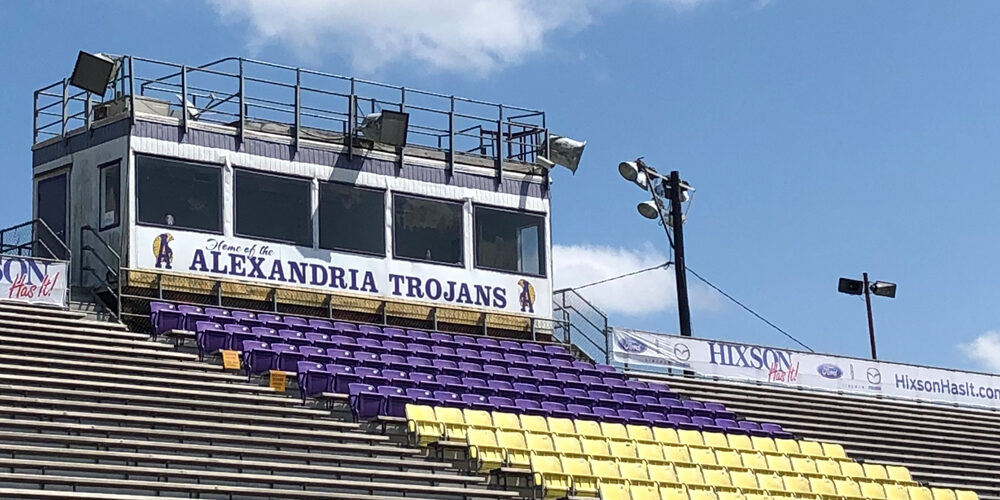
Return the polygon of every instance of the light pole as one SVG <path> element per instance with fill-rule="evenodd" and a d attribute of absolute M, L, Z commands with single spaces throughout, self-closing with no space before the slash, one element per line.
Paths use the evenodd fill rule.
<path fill-rule="evenodd" d="M 688 200 L 694 188 L 682 181 L 678 171 L 672 171 L 669 176 L 662 175 L 640 158 L 632 162 L 623 162 L 619 164 L 619 171 L 623 178 L 648 191 L 652 199 L 639 204 L 637 208 L 641 215 L 650 219 L 659 219 L 665 230 L 668 242 L 673 249 L 680 335 L 688 337 L 692 336 L 689 301 L 686 276 L 683 229 L 684 217 L 681 204 Z M 669 207 L 664 205 L 669 201 Z"/>
<path fill-rule="evenodd" d="M 871 356 L 873 360 L 877 360 L 876 344 L 874 330 L 873 316 L 871 302 L 871 294 L 882 296 L 894 299 L 896 291 L 896 284 L 887 282 L 877 281 L 870 284 L 868 273 L 864 272 L 861 281 L 847 278 L 840 278 L 838 285 L 839 292 L 851 295 L 860 295 L 864 294 L 866 303 L 869 334 L 870 338 Z"/>

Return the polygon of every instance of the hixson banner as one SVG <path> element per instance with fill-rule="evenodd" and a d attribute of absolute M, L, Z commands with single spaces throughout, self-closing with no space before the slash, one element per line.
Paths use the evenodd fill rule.
<path fill-rule="evenodd" d="M 239 238 L 232 238 L 159 228 L 137 227 L 133 260 L 139 268 L 174 273 L 198 275 L 211 278 L 226 278 L 293 287 L 317 289 L 322 292 L 367 295 L 389 299 L 419 301 L 454 307 L 475 307 L 501 313 L 521 314 L 545 318 L 551 318 L 551 293 L 549 282 L 544 278 L 499 273 L 348 254 Z"/>
<path fill-rule="evenodd" d="M 62 261 L 56 261 L 9 255 L 0 255 L 0 300 L 68 307 L 67 263 Z"/>
<path fill-rule="evenodd" d="M 613 329 L 613 360 L 624 363 L 692 371 L 701 375 L 795 387 L 804 387 L 853 393 L 995 408 L 1000 408 L 1000 376 L 810 353 L 779 348 L 619 329 Z"/>

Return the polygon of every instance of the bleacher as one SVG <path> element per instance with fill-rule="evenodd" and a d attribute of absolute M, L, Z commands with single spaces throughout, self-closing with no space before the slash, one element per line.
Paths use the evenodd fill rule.
<path fill-rule="evenodd" d="M 357 421 L 405 419 L 408 442 L 427 455 L 488 478 L 491 487 L 503 487 L 525 497 L 550 498 L 577 496 L 617 499 L 869 498 L 946 500 L 978 498 L 972 491 L 927 486 L 914 480 L 908 468 L 895 462 L 855 461 L 833 435 L 809 441 L 794 428 L 782 429 L 780 419 L 763 418 L 764 422 L 741 418 L 741 407 L 724 404 L 712 397 L 682 398 L 672 384 L 630 378 L 610 366 L 575 360 L 560 346 L 295 317 L 158 304 L 153 322 L 157 332 L 175 337 L 189 331 L 203 357 L 223 349 L 241 349 L 248 377 L 273 370 L 294 372 L 303 398 L 345 396 Z"/>
<path fill-rule="evenodd" d="M 850 456 L 863 461 L 907 466 L 917 480 L 938 488 L 959 488 L 975 490 L 984 499 L 1000 499 L 1000 440 L 996 432 L 1000 417 L 996 411 L 935 403 L 852 395 L 790 387 L 780 387 L 701 378 L 643 376 L 648 380 L 666 381 L 681 394 L 709 401 L 719 402 L 747 417 L 767 419 L 779 423 L 798 436 L 842 444 Z"/>

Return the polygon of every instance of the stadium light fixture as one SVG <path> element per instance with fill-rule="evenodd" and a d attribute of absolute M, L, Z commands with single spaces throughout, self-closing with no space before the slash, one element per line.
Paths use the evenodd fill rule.
<path fill-rule="evenodd" d="M 397 147 L 404 147 L 407 142 L 407 138 L 409 115 L 408 113 L 389 110 L 384 110 L 367 115 L 358 129 L 362 136 L 372 141 Z"/>
<path fill-rule="evenodd" d="M 557 165 L 561 165 L 575 174 L 586 145 L 586 141 L 580 141 L 569 138 L 551 134 L 549 138 L 548 151 L 548 156 L 538 154 L 535 162 L 549 171 Z"/>
<path fill-rule="evenodd" d="M 637 207 L 639 214 L 648 219 L 656 219 L 660 217 L 659 210 L 655 202 L 653 201 L 645 201 L 638 204 Z"/>
<path fill-rule="evenodd" d="M 873 360 L 877 360 L 876 344 L 875 340 L 873 316 L 870 296 L 873 294 L 890 298 L 895 298 L 897 285 L 894 283 L 879 281 L 873 283 L 869 283 L 868 273 L 864 271 L 862 280 L 858 280 L 847 278 L 839 278 L 838 291 L 845 294 L 852 295 L 865 295 L 870 340 L 871 354 Z"/>
<path fill-rule="evenodd" d="M 108 87 L 116 70 L 117 60 L 107 55 L 99 53 L 94 55 L 80 50 L 70 80 L 71 85 L 97 95 L 103 95 Z"/>

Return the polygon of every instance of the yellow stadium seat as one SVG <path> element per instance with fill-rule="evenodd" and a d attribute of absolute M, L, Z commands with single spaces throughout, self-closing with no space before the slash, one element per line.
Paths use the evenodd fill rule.
<path fill-rule="evenodd" d="M 532 452 L 539 453 L 554 454 L 556 450 L 554 441 L 551 435 L 546 433 L 528 432 L 526 436 L 527 449 Z"/>
<path fill-rule="evenodd" d="M 764 454 L 768 469 L 781 472 L 789 472 L 793 471 L 792 464 L 790 458 L 786 455 L 778 453 L 766 453 Z"/>
<path fill-rule="evenodd" d="M 957 500 L 979 500 L 978 494 L 972 491 L 968 490 L 956 490 L 956 496 Z"/>
<path fill-rule="evenodd" d="M 872 481 L 860 481 L 859 485 L 862 495 L 866 498 L 878 500 L 883 500 L 887 498 L 883 487 L 880 483 Z"/>
<path fill-rule="evenodd" d="M 576 433 L 582 436 L 595 437 L 604 437 L 603 432 L 600 426 L 600 423 L 596 421 L 586 420 L 577 420 L 576 425 Z"/>
<path fill-rule="evenodd" d="M 629 439 L 636 441 L 656 441 L 652 428 L 647 426 L 630 424 L 626 426 Z"/>
<path fill-rule="evenodd" d="M 808 455 L 814 457 L 824 457 L 825 453 L 821 443 L 814 441 L 809 441 L 803 440 L 798 442 L 799 449 L 801 454 Z"/>
<path fill-rule="evenodd" d="M 712 448 L 697 446 L 689 446 L 688 449 L 692 462 L 703 465 L 717 465 L 717 462 L 714 450 Z"/>
<path fill-rule="evenodd" d="M 725 434 L 720 432 L 703 432 L 702 435 L 705 446 L 711 447 L 716 449 L 723 448 L 721 449 L 729 448 L 728 440 Z"/>
<path fill-rule="evenodd" d="M 624 424 L 607 422 L 602 422 L 600 425 L 604 437 L 611 439 L 617 439 L 626 440 L 630 439 L 628 432 Z"/>
<path fill-rule="evenodd" d="M 659 490 L 661 500 L 689 500 L 687 488 L 681 485 L 660 485 Z"/>
<path fill-rule="evenodd" d="M 454 441 L 465 441 L 467 438 L 467 426 L 461 409 L 452 407 L 436 407 L 434 410 L 438 422 L 443 425 L 446 439 Z"/>
<path fill-rule="evenodd" d="M 638 442 L 636 445 L 636 450 L 638 458 L 639 458 L 652 462 L 664 461 L 664 458 L 661 444 L 657 443 Z"/>
<path fill-rule="evenodd" d="M 493 424 L 497 429 L 512 430 L 521 430 L 521 423 L 518 417 L 518 415 L 504 412 L 492 412 L 492 420 Z"/>
<path fill-rule="evenodd" d="M 956 500 L 957 498 L 956 494 L 954 490 L 939 488 L 932 488 L 931 491 L 933 496 L 933 500 Z"/>
<path fill-rule="evenodd" d="M 866 477 L 864 469 L 860 463 L 848 460 L 840 460 L 839 463 L 841 471 L 841 475 L 852 478 L 861 479 Z"/>
<path fill-rule="evenodd" d="M 558 456 L 556 455 L 541 455 L 532 453 L 530 462 L 532 470 L 535 472 L 535 481 L 536 485 L 542 487 L 545 498 L 558 498 L 568 495 L 572 488 L 572 484 L 570 476 L 564 472 Z"/>
<path fill-rule="evenodd" d="M 844 459 L 848 458 L 846 453 L 842 445 L 834 443 L 821 443 L 824 451 L 824 455 L 831 458 Z"/>
<path fill-rule="evenodd" d="M 911 486 L 908 488 L 909 498 L 912 500 L 933 500 L 933 495 L 930 489 L 926 487 L 915 486 Z"/>
<path fill-rule="evenodd" d="M 680 441 L 676 430 L 672 428 L 658 427 L 654 427 L 653 432 L 655 440 L 661 443 L 678 444 Z"/>
<path fill-rule="evenodd" d="M 629 493 L 631 500 L 660 500 L 660 492 L 656 484 L 650 483 L 639 483 L 629 482 Z"/>
<path fill-rule="evenodd" d="M 804 476 L 792 475 L 783 476 L 784 488 L 787 491 L 798 493 L 811 493 L 811 487 L 808 479 Z"/>
<path fill-rule="evenodd" d="M 752 436 L 751 441 L 755 450 L 763 452 L 778 452 L 773 438 L 762 436 Z"/>
<path fill-rule="evenodd" d="M 640 481 L 659 480 L 650 477 L 647 464 L 640 460 L 619 460 L 616 465 L 617 469 L 616 473 L 616 477 L 621 477 L 633 481 Z"/>
<path fill-rule="evenodd" d="M 908 468 L 902 466 L 886 465 L 887 474 L 890 480 L 898 482 L 912 482 L 912 477 Z"/>
<path fill-rule="evenodd" d="M 675 471 L 677 475 L 678 482 L 687 485 L 702 485 L 706 484 L 700 467 L 694 464 L 675 464 Z"/>
<path fill-rule="evenodd" d="M 548 423 L 545 417 L 537 415 L 520 415 L 521 429 L 528 432 L 545 433 L 549 433 Z"/>
<path fill-rule="evenodd" d="M 861 497 L 861 490 L 857 482 L 852 479 L 835 479 L 834 481 L 836 489 L 838 495 L 857 497 Z"/>
<path fill-rule="evenodd" d="M 561 435 L 557 434 L 553 436 L 553 440 L 555 447 L 555 451 L 560 454 L 575 456 L 585 456 L 580 440 L 576 435 Z"/>
<path fill-rule="evenodd" d="M 610 440 L 609 442 L 611 455 L 620 458 L 638 458 L 638 453 L 636 441 L 627 440 Z M 660 446 L 656 443 L 649 443 L 655 446 Z"/>
<path fill-rule="evenodd" d="M 688 487 L 688 496 L 689 500 L 717 500 L 718 498 L 716 494 L 712 488 L 708 487 Z"/>
<path fill-rule="evenodd" d="M 880 464 L 868 463 L 863 464 L 863 469 L 866 477 L 870 479 L 883 480 L 888 480 L 889 478 L 885 466 Z"/>
<path fill-rule="evenodd" d="M 840 464 L 837 460 L 828 458 L 817 458 L 815 461 L 816 468 L 818 473 L 827 476 L 842 476 Z"/>
<path fill-rule="evenodd" d="M 560 460 L 564 472 L 572 477 L 572 484 L 574 492 L 578 495 L 583 496 L 596 496 L 598 492 L 597 478 L 592 475 L 589 459 L 581 456 L 574 457 L 563 455 Z"/>
<path fill-rule="evenodd" d="M 528 467 L 530 464 L 529 450 L 525 433 L 519 430 L 501 430 L 496 431 L 497 442 L 505 451 L 506 462 L 513 467 Z"/>
<path fill-rule="evenodd" d="M 468 435 L 468 443 L 470 446 L 470 456 L 478 465 L 479 472 L 484 473 L 502 466 L 505 461 L 505 453 L 503 448 L 499 445 L 494 431 L 490 429 L 480 428 L 470 428 Z"/>
<path fill-rule="evenodd" d="M 806 456 L 792 456 L 791 459 L 792 470 L 800 474 L 813 474 L 817 473 L 817 467 L 813 458 Z"/>
<path fill-rule="evenodd" d="M 591 457 L 590 459 L 591 473 L 593 476 L 604 479 L 615 478 L 620 478 L 621 476 L 619 472 L 619 465 L 612 457 Z"/>
<path fill-rule="evenodd" d="M 687 463 L 691 462 L 689 451 L 687 446 L 674 444 L 664 444 L 662 447 L 662 452 L 665 460 L 672 462 L 676 462 Z"/>
<path fill-rule="evenodd" d="M 549 431 L 554 434 L 576 435 L 577 433 L 573 420 L 567 418 L 555 417 L 548 417 L 547 420 Z"/>
<path fill-rule="evenodd" d="M 435 442 L 444 437 L 444 431 L 443 426 L 437 421 L 433 408 L 429 406 L 407 404 L 405 410 L 407 421 L 408 431 L 414 438 L 417 445 L 424 446 L 432 442 Z"/>
<path fill-rule="evenodd" d="M 727 435 L 728 442 L 730 448 L 738 450 L 753 450 L 753 444 L 750 438 L 750 436 L 741 434 L 732 433 Z"/>
<path fill-rule="evenodd" d="M 745 467 L 758 470 L 767 470 L 768 468 L 767 462 L 765 456 L 759 452 L 745 451 L 741 453 L 741 458 Z"/>
<path fill-rule="evenodd" d="M 667 463 L 647 463 L 648 476 L 650 480 L 660 483 L 673 483 L 678 481 L 674 466 L 674 465 Z M 623 477 L 626 477 L 623 470 Z"/>
<path fill-rule="evenodd" d="M 679 440 L 682 444 L 698 446 L 703 446 L 704 442 L 701 431 L 695 430 L 689 430 L 683 429 L 678 431 L 678 436 Z"/>
<path fill-rule="evenodd" d="M 702 473 L 705 484 L 718 488 L 719 487 L 727 487 L 732 486 L 731 479 L 729 473 L 725 468 L 717 466 L 702 466 Z"/>
<path fill-rule="evenodd" d="M 742 459 L 738 451 L 732 450 L 716 449 L 716 460 L 719 465 L 731 468 L 735 467 L 739 468 L 743 467 Z"/>
<path fill-rule="evenodd" d="M 791 455 L 796 455 L 800 453 L 800 449 L 797 440 L 793 439 L 776 438 L 774 441 L 778 452 Z"/>
<path fill-rule="evenodd" d="M 782 491 L 784 488 L 782 477 L 775 473 L 771 472 L 758 472 L 756 475 L 759 488 L 769 491 Z"/>
<path fill-rule="evenodd" d="M 909 500 L 910 498 L 906 486 L 899 484 L 891 483 L 889 484 L 885 484 L 884 487 L 887 499 L 892 500 Z"/>
<path fill-rule="evenodd" d="M 830 478 L 822 476 L 813 476 L 809 478 L 810 489 L 815 493 L 825 495 L 836 495 L 836 487 L 834 483 Z"/>
<path fill-rule="evenodd" d="M 605 500 L 610 499 L 614 500 L 621 499 L 625 500 L 630 498 L 629 490 L 627 484 L 622 482 L 615 482 L 605 481 L 601 480 L 599 486 L 599 491 L 601 499 Z"/>
<path fill-rule="evenodd" d="M 733 486 L 745 491 L 748 490 L 756 490 L 758 486 L 756 475 L 753 471 L 746 469 L 734 469 L 729 470 L 730 478 L 730 482 Z"/>
<path fill-rule="evenodd" d="M 594 456 L 599 456 L 606 457 L 613 456 L 606 439 L 595 437 L 590 437 L 584 436 L 579 438 L 583 451 L 583 453 Z"/>
<path fill-rule="evenodd" d="M 466 425 L 470 427 L 489 428 L 494 428 L 491 415 L 489 412 L 481 410 L 464 409 L 463 412 L 464 418 Z"/>

